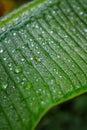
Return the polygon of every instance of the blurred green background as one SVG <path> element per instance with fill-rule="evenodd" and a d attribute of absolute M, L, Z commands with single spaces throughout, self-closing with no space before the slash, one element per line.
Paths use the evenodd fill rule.
<path fill-rule="evenodd" d="M 57 106 L 51 109 L 42 119 L 36 129 L 37 130 L 87 130 L 87 93 L 85 94 L 80 96 L 74 99 L 59 105 L 60 106 Z M 28 2 L 32 0 L 0 0 L 0 17 L 6 14 L 16 8 L 17 8 L 23 4 L 27 3 Z"/>

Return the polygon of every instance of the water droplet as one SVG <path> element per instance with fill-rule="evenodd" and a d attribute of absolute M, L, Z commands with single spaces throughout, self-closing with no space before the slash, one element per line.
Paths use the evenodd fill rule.
<path fill-rule="evenodd" d="M 42 60 L 38 57 L 36 57 L 34 58 L 36 62 L 40 62 Z"/>
<path fill-rule="evenodd" d="M 66 38 L 69 36 L 65 35 L 63 36 Z"/>
<path fill-rule="evenodd" d="M 3 53 L 3 50 L 4 49 L 0 48 L 0 53 Z"/>
<path fill-rule="evenodd" d="M 16 36 L 16 32 L 15 33 L 14 31 L 13 36 Z"/>
<path fill-rule="evenodd" d="M 23 58 L 21 60 L 23 63 L 25 59 Z"/>
<path fill-rule="evenodd" d="M 63 76 L 59 75 L 60 78 L 63 78 L 61 77 Z"/>
<path fill-rule="evenodd" d="M 3 60 L 6 61 L 6 58 L 4 56 Z"/>
<path fill-rule="evenodd" d="M 87 34 L 87 29 L 85 29 L 84 30 Z"/>
<path fill-rule="evenodd" d="M 31 57 L 30 59 L 32 62 L 33 58 L 33 57 Z"/>
<path fill-rule="evenodd" d="M 31 43 L 33 40 L 34 39 L 30 39 Z"/>
<path fill-rule="evenodd" d="M 24 81 L 20 83 L 23 85 L 26 83 Z"/>
<path fill-rule="evenodd" d="M 15 74 L 16 72 L 17 74 L 22 72 L 22 68 L 19 66 L 17 66 L 15 70 Z"/>
<path fill-rule="evenodd" d="M 41 105 L 44 105 L 46 103 L 43 101 L 41 101 Z"/>
<path fill-rule="evenodd" d="M 53 34 L 53 31 L 50 31 L 51 34 Z"/>
<path fill-rule="evenodd" d="M 56 11 L 54 10 L 51 12 L 54 14 L 56 14 Z"/>
<path fill-rule="evenodd" d="M 22 46 L 23 50 L 25 47 L 26 46 Z"/>
<path fill-rule="evenodd" d="M 20 78 L 18 77 L 16 77 L 17 82 L 19 83 L 20 82 Z"/>
<path fill-rule="evenodd" d="M 80 15 L 83 15 L 83 12 L 80 12 Z"/>
<path fill-rule="evenodd" d="M 5 27 L 2 27 L 1 30 L 4 31 L 5 31 Z"/>
<path fill-rule="evenodd" d="M 5 89 L 9 86 L 8 85 L 7 83 L 0 83 L 0 89 L 3 90 L 7 90 Z"/>
<path fill-rule="evenodd" d="M 73 63 L 72 66 L 73 69 L 75 67 Z"/>
<path fill-rule="evenodd" d="M 53 78 L 50 82 L 52 86 L 53 85 L 54 81 Z"/>
<path fill-rule="evenodd" d="M 27 88 L 25 89 L 28 89 L 32 87 L 32 85 L 28 82 L 25 87 Z"/>
<path fill-rule="evenodd" d="M 57 55 L 57 58 L 60 58 L 60 55 Z"/>
<path fill-rule="evenodd" d="M 37 53 L 40 54 L 39 50 Z"/>
<path fill-rule="evenodd" d="M 15 49 L 13 49 L 12 52 L 13 54 L 15 51 Z"/>
<path fill-rule="evenodd" d="M 15 87 L 16 86 L 12 86 L 13 90 Z"/>
<path fill-rule="evenodd" d="M 10 63 L 7 65 L 10 67 L 13 65 Z"/>

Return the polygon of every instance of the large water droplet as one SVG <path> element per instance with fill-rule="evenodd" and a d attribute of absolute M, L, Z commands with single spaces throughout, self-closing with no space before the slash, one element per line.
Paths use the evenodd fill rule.
<path fill-rule="evenodd" d="M 1 30 L 4 31 L 6 30 L 5 27 L 2 27 Z"/>
<path fill-rule="evenodd" d="M 80 15 L 83 15 L 83 12 L 81 10 Z"/>
<path fill-rule="evenodd" d="M 31 57 L 30 59 L 32 62 L 33 58 L 33 57 Z"/>
<path fill-rule="evenodd" d="M 23 62 L 26 60 L 23 58 L 20 60 Z"/>
<path fill-rule="evenodd" d="M 52 78 L 50 82 L 52 86 L 54 84 L 54 80 Z"/>
<path fill-rule="evenodd" d="M 3 59 L 5 62 L 7 58 L 5 57 Z"/>
<path fill-rule="evenodd" d="M 84 30 L 87 34 L 87 29 L 85 29 Z"/>
<path fill-rule="evenodd" d="M 18 65 L 15 69 L 15 73 L 17 73 L 17 74 L 22 72 L 22 68 L 19 66 Z"/>
<path fill-rule="evenodd" d="M 36 62 L 40 62 L 42 60 L 38 57 L 36 57 L 34 58 Z"/>
<path fill-rule="evenodd" d="M 16 36 L 16 32 L 15 33 L 14 31 L 13 36 Z"/>
<path fill-rule="evenodd" d="M 0 48 L 0 53 L 3 53 L 3 50 L 4 49 Z"/>
<path fill-rule="evenodd" d="M 9 86 L 8 85 L 7 83 L 0 83 L 0 89 L 3 90 L 7 90 L 5 89 Z"/>
<path fill-rule="evenodd" d="M 32 85 L 28 82 L 25 87 L 27 88 L 25 89 L 28 89 L 32 87 Z"/>

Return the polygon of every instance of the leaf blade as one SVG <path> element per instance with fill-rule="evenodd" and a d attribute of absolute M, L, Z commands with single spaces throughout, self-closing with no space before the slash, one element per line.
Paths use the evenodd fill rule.
<path fill-rule="evenodd" d="M 87 92 L 87 56 L 86 41 L 86 33 L 82 30 L 86 29 L 86 23 L 83 16 L 79 16 L 78 8 L 73 9 L 75 2 L 78 6 L 79 3 L 75 1 L 70 4 L 69 0 L 66 3 L 64 0 L 61 2 L 57 1 L 50 3 L 47 1 L 42 3 L 39 7 L 38 3 L 35 8 L 33 6 L 33 9 L 26 13 L 28 7 L 21 9 L 22 11 L 14 15 L 12 19 L 9 28 L 9 20 L 4 20 L 6 24 L 6 29 L 2 28 L 0 39 L 0 68 L 1 73 L 0 84 L 0 88 L 2 88 L 0 91 L 0 101 L 1 111 L 2 117 L 1 115 L 0 121 L 2 121 L 1 128 L 4 128 L 4 123 L 8 123 L 9 125 L 6 124 L 4 130 L 5 129 L 11 129 L 15 130 L 20 129 L 29 129 L 33 130 L 38 121 L 45 112 L 51 107 L 59 103 L 63 102 L 76 96 L 82 93 Z M 15 24 L 14 18 L 18 14 L 25 17 L 18 18 Z M 4 119 L 3 112 L 7 120 L 7 122 Z M 2 27 L 3 23 L 2 21 L 0 25 Z M 25 10 L 25 14 L 21 14 Z M 79 27 L 81 27 L 81 31 L 79 31 Z M 42 1 L 38 0 L 37 3 Z M 80 5 L 80 10 L 82 8 Z M 15 115 L 14 120 L 13 115 Z M 78 24 L 75 22 L 79 22 Z"/>

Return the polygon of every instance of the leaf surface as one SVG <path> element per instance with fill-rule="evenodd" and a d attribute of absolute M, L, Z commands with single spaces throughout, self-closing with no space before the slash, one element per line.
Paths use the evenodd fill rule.
<path fill-rule="evenodd" d="M 0 130 L 33 130 L 38 122 L 45 113 L 52 107 L 56 105 L 72 98 L 87 91 L 87 6 L 87 0 L 80 0 L 76 1 L 66 0 L 58 1 L 60 0 L 36 0 L 30 3 L 15 11 L 10 14 L 2 19 L 1 18 L 0 25 Z"/>

